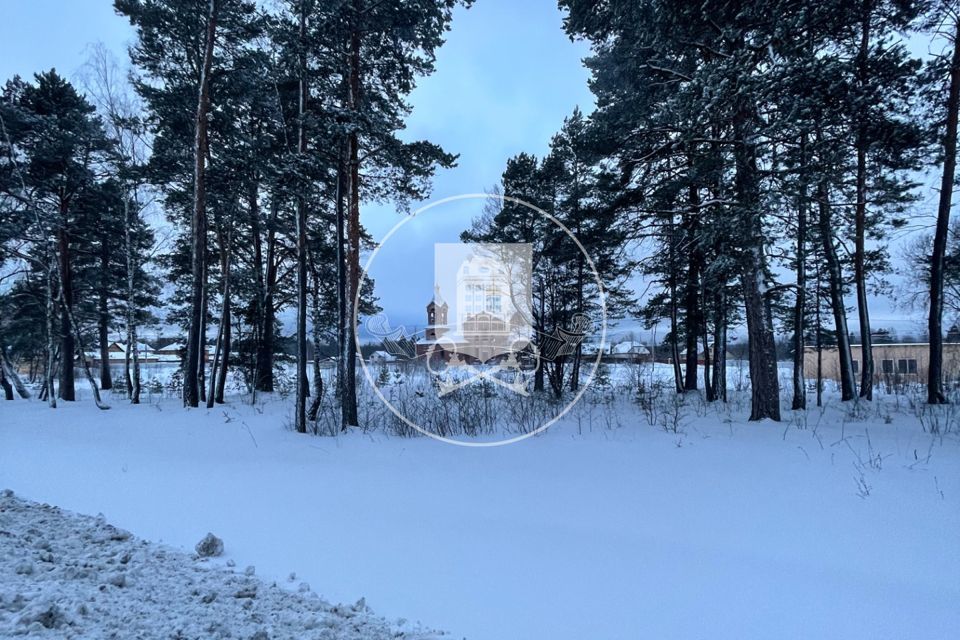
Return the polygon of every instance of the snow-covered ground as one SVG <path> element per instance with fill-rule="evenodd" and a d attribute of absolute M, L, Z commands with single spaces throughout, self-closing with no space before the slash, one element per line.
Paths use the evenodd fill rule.
<path fill-rule="evenodd" d="M 302 436 L 289 431 L 291 401 L 271 397 L 254 407 L 237 400 L 212 410 L 184 410 L 174 398 L 134 407 L 117 400 L 110 411 L 98 412 L 89 401 L 63 404 L 53 412 L 37 401 L 0 403 L 0 484 L 24 497 L 87 514 L 104 513 L 109 521 L 144 538 L 188 550 L 209 530 L 224 538 L 227 558 L 283 585 L 292 571 L 329 602 L 354 602 L 363 596 L 381 616 L 407 618 L 470 640 L 621 638 L 953 638 L 960 618 L 960 408 L 927 409 L 904 396 L 883 396 L 874 403 L 848 408 L 831 399 L 825 409 L 786 415 L 783 423 L 747 423 L 747 398 L 713 408 L 697 398 L 675 403 L 668 393 L 653 406 L 638 404 L 627 388 L 614 388 L 585 403 L 544 434 L 506 447 L 478 449 L 449 446 L 425 437 L 399 438 L 377 429 L 334 437 Z"/>
<path fill-rule="evenodd" d="M 389 640 L 399 637 L 423 640 L 439 638 L 439 634 L 422 631 L 401 621 L 392 624 L 371 614 L 364 602 L 333 606 L 320 599 L 304 581 L 298 584 L 296 592 L 259 580 L 253 566 L 237 572 L 160 545 L 141 540 L 99 518 L 73 514 L 52 506 L 19 500 L 7 489 L 0 498 L 0 637 L 28 636 L 61 639 L 137 638 L 143 640 L 168 640 L 172 638 L 237 638 L 245 640 Z M 296 575 L 290 574 L 287 582 L 296 583 Z"/>

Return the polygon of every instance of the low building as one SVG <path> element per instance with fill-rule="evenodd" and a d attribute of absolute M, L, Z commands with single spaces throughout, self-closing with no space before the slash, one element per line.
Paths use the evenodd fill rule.
<path fill-rule="evenodd" d="M 138 361 L 142 364 L 180 364 L 186 352 L 186 346 L 181 343 L 173 343 L 160 348 L 154 349 L 145 343 L 138 343 L 137 348 Z M 127 344 L 123 342 L 116 341 L 109 344 L 107 349 L 110 366 L 122 365 L 126 359 Z M 98 348 L 94 350 L 86 352 L 87 358 L 93 366 L 100 366 L 100 352 Z M 210 347 L 204 346 L 204 361 L 208 362 L 210 358 Z"/>
<path fill-rule="evenodd" d="M 643 344 L 639 342 L 631 340 L 624 340 L 610 346 L 609 351 L 603 356 L 603 360 L 607 362 L 620 362 L 637 363 L 649 361 L 651 358 L 650 350 Z"/>
<path fill-rule="evenodd" d="M 186 345 L 180 342 L 176 342 L 171 344 L 166 345 L 155 350 L 156 355 L 159 361 L 164 362 L 171 362 L 180 363 L 186 352 Z"/>
<path fill-rule="evenodd" d="M 367 360 L 372 363 L 382 364 L 396 362 L 398 358 L 384 350 L 377 350 L 370 354 Z"/>
<path fill-rule="evenodd" d="M 108 360 L 111 365 L 121 364 L 125 362 L 127 355 L 127 345 L 123 342 L 116 341 L 110 343 L 107 348 Z M 157 362 L 156 356 L 150 346 L 145 343 L 137 343 L 137 352 L 138 360 L 142 363 L 150 363 Z M 87 359 L 95 366 L 99 366 L 101 354 L 99 348 L 95 350 L 86 352 Z"/>
<path fill-rule="evenodd" d="M 872 344 L 872 352 L 874 363 L 874 382 L 925 382 L 928 374 L 929 354 L 929 343 L 888 343 L 890 344 Z M 823 348 L 819 356 L 816 347 L 806 347 L 804 355 L 805 376 L 809 379 L 817 378 L 818 362 L 822 363 L 821 375 L 825 379 L 839 381 L 839 353 L 836 347 Z M 943 343 L 943 364 L 944 378 L 948 380 L 960 380 L 960 343 Z M 860 345 L 852 345 L 851 352 L 854 373 L 858 381 L 861 374 L 862 358 Z"/>
<path fill-rule="evenodd" d="M 697 365 L 704 365 L 707 360 L 707 356 L 708 354 L 711 362 L 715 359 L 715 348 L 712 342 L 708 345 L 709 351 L 707 355 L 701 345 L 698 349 L 697 356 Z M 685 364 L 686 362 L 687 350 L 685 349 L 680 351 L 679 357 L 680 363 Z M 729 351 L 725 353 L 725 360 L 729 362 L 735 359 Z"/>

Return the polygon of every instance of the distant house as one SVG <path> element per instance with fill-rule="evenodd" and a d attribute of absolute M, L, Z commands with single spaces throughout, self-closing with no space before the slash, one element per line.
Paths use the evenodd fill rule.
<path fill-rule="evenodd" d="M 889 343 L 872 345 L 872 352 L 874 363 L 874 382 L 922 382 L 926 380 L 929 361 L 929 343 Z M 817 377 L 818 361 L 822 365 L 821 374 L 823 378 L 839 381 L 839 353 L 836 347 L 823 348 L 819 356 L 816 347 L 806 347 L 804 354 L 805 377 L 812 379 Z M 945 379 L 956 380 L 960 379 L 960 343 L 943 343 L 943 366 Z M 858 381 L 861 374 L 862 358 L 860 345 L 851 345 L 851 352 L 853 369 Z"/>
<path fill-rule="evenodd" d="M 159 362 L 170 362 L 179 363 L 182 359 L 186 352 L 186 345 L 180 342 L 176 342 L 156 349 L 155 353 Z"/>
<path fill-rule="evenodd" d="M 137 344 L 137 354 L 140 364 L 155 364 L 159 363 L 180 364 L 186 352 L 186 345 L 178 342 L 154 349 L 147 344 L 142 342 Z M 120 365 L 125 363 L 127 346 L 124 342 L 116 341 L 109 344 L 107 351 L 110 365 Z M 87 352 L 87 357 L 95 367 L 100 365 L 100 352 L 98 348 L 93 351 Z M 205 347 L 204 361 L 208 361 L 210 355 L 209 348 Z"/>
<path fill-rule="evenodd" d="M 625 362 L 636 363 L 649 361 L 651 357 L 649 349 L 643 344 L 639 342 L 631 340 L 624 340 L 610 346 L 609 352 L 605 355 L 603 359 L 610 362 Z"/>
<path fill-rule="evenodd" d="M 397 361 L 397 357 L 383 350 L 376 350 L 366 359 L 372 363 L 383 364 Z"/>
<path fill-rule="evenodd" d="M 119 364 L 125 362 L 127 355 L 127 347 L 126 343 L 116 341 L 110 343 L 107 348 L 108 356 L 108 362 L 111 364 Z M 139 360 L 144 363 L 153 362 L 157 362 L 150 346 L 145 343 L 137 343 L 137 355 Z M 98 347 L 96 350 L 86 353 L 87 357 L 95 365 L 99 365 L 101 353 Z"/>
<path fill-rule="evenodd" d="M 702 347 L 699 347 L 697 354 L 697 364 L 702 365 L 706 363 L 706 355 Z M 710 361 L 713 362 L 715 349 L 713 342 L 708 345 Z M 680 363 L 686 363 L 687 350 L 685 349 L 680 352 Z M 728 361 L 735 359 L 729 352 L 725 352 L 725 359 Z"/>

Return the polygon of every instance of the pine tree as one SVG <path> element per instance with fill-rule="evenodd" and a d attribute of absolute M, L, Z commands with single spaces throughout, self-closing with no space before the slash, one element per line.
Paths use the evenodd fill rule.
<path fill-rule="evenodd" d="M 928 404 L 940 404 L 946 402 L 943 386 L 943 336 L 942 321 L 945 295 L 944 290 L 948 238 L 950 227 L 950 214 L 956 169 L 958 114 L 960 110 L 960 34 L 960 11 L 951 3 L 943 1 L 936 3 L 927 20 L 928 26 L 942 31 L 950 43 L 952 51 L 937 58 L 932 66 L 933 71 L 932 86 L 939 88 L 945 86 L 945 95 L 932 103 L 943 106 L 937 110 L 937 120 L 944 123 L 937 129 L 942 146 L 942 175 L 936 227 L 933 242 L 933 251 L 930 262 L 930 298 L 928 324 L 930 347 L 927 388 Z M 948 79 L 943 83 L 937 76 Z"/>
<path fill-rule="evenodd" d="M 29 259 L 46 267 L 47 296 L 46 317 L 48 344 L 46 387 L 51 406 L 56 404 L 55 396 L 70 401 L 75 399 L 74 359 L 78 357 L 99 406 L 99 389 L 90 374 L 82 344 L 83 338 L 78 307 L 82 298 L 77 295 L 75 273 L 80 247 L 90 243 L 89 233 L 90 201 L 96 188 L 95 169 L 103 160 L 109 144 L 93 106 L 78 93 L 73 86 L 52 70 L 35 76 L 35 85 L 15 79 L 5 88 L 2 118 L 7 161 L 0 182 L 5 193 L 19 205 L 19 217 L 24 220 L 23 234 L 33 244 Z M 52 392 L 58 336 L 60 377 L 57 395 Z M 59 334 L 54 330 L 59 315 Z"/>

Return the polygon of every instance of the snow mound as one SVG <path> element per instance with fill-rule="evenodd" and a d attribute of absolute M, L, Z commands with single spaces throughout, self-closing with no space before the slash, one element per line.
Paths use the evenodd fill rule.
<path fill-rule="evenodd" d="M 220 638 L 270 640 L 292 639 L 343 640 L 433 640 L 444 634 L 391 623 L 373 614 L 362 599 L 354 605 L 331 605 L 306 588 L 294 593 L 245 574 L 194 560 L 187 554 L 140 539 L 107 523 L 102 516 L 96 518 L 67 512 L 52 506 L 18 499 L 9 491 L 0 492 L 0 638 L 23 636 L 64 639 L 135 638 L 144 640 L 178 638 Z"/>

